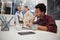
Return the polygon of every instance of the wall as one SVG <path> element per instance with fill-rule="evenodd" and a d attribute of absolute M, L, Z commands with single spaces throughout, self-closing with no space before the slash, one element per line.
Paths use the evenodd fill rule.
<path fill-rule="evenodd" d="M 60 37 L 60 20 L 56 20 L 56 24 L 58 29 L 57 31 L 57 35 L 59 35 Z"/>

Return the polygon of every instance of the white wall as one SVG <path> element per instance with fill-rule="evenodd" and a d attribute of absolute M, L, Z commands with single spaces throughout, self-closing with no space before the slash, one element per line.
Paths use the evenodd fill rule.
<path fill-rule="evenodd" d="M 56 20 L 56 24 L 58 29 L 57 30 L 57 35 L 59 35 L 60 37 L 60 20 Z"/>

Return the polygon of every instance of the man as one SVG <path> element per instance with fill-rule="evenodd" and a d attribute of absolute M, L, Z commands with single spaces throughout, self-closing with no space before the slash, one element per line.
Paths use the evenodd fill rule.
<path fill-rule="evenodd" d="M 23 19 L 24 14 L 22 10 L 21 11 L 21 6 L 20 5 L 17 7 L 18 11 L 14 14 L 18 16 L 18 20 L 19 22 L 24 20 Z"/>
<path fill-rule="evenodd" d="M 35 16 L 29 25 L 30 27 L 32 23 L 37 24 L 38 24 L 38 30 L 42 30 L 52 32 L 57 33 L 57 27 L 54 20 L 52 19 L 53 18 L 47 15 L 45 15 L 46 10 L 46 6 L 42 3 L 41 3 L 35 6 Z M 34 22 L 35 17 L 37 17 L 37 21 Z"/>

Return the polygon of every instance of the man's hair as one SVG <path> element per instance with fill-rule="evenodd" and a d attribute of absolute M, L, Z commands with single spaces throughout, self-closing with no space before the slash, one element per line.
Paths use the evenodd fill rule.
<path fill-rule="evenodd" d="M 40 11 L 45 13 L 46 12 L 46 8 L 45 4 L 41 3 L 40 3 L 35 6 L 36 10 L 38 7 Z"/>

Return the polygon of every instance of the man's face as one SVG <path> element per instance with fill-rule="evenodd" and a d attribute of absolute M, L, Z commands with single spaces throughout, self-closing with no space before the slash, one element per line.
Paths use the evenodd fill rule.
<path fill-rule="evenodd" d="M 39 17 L 43 15 L 43 11 L 42 13 L 39 8 L 36 8 L 35 11 L 35 16 Z"/>
<path fill-rule="evenodd" d="M 18 7 L 18 11 L 21 11 L 21 7 L 19 5 Z"/>

